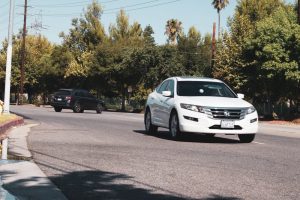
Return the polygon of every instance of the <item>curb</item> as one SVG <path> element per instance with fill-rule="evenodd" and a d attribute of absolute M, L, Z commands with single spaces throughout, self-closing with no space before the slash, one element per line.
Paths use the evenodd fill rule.
<path fill-rule="evenodd" d="M 24 124 L 24 119 L 21 117 L 17 116 L 17 118 L 9 121 L 5 123 L 0 125 L 0 140 L 4 140 L 4 139 L 8 138 L 8 135 L 6 134 L 8 130 L 14 126 L 18 126 Z"/>

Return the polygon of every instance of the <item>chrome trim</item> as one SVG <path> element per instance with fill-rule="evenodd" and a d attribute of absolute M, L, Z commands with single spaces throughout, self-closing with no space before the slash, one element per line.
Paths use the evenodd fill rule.
<path fill-rule="evenodd" d="M 246 114 L 248 108 L 233 108 L 215 107 L 204 107 L 203 109 L 205 114 L 210 118 L 213 119 L 226 119 L 241 120 L 245 118 Z"/>

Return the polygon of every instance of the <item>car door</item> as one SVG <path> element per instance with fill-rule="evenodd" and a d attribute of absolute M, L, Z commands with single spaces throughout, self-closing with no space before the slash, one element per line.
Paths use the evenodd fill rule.
<path fill-rule="evenodd" d="M 160 84 L 153 94 L 152 95 L 154 96 L 150 96 L 152 104 L 151 107 L 152 116 L 152 120 L 155 125 L 162 126 L 163 122 L 162 121 L 162 113 L 161 111 L 162 107 L 161 102 L 162 90 L 163 92 L 166 88 L 168 84 L 168 81 L 164 81 L 164 82 Z"/>
<path fill-rule="evenodd" d="M 98 101 L 92 94 L 88 92 L 87 94 L 88 104 L 88 109 L 95 110 L 97 105 Z"/>
<path fill-rule="evenodd" d="M 172 95 L 167 97 L 161 94 L 160 100 L 161 105 L 160 112 L 161 112 L 160 114 L 163 126 L 168 128 L 169 126 L 169 120 L 171 111 L 174 106 L 174 84 L 175 84 L 174 80 L 169 80 L 168 84 L 164 91 L 170 91 Z"/>
<path fill-rule="evenodd" d="M 82 109 L 85 109 L 85 107 L 84 92 L 81 90 L 76 90 L 76 92 L 74 92 L 74 104 L 77 103 L 79 103 Z"/>

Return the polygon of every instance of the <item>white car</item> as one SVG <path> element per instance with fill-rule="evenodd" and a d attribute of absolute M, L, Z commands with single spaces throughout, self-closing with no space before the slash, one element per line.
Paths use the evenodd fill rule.
<path fill-rule="evenodd" d="M 238 135 L 241 142 L 246 143 L 252 142 L 258 129 L 258 115 L 256 109 L 249 103 L 244 100 L 244 94 L 236 94 L 223 82 L 217 79 L 205 78 L 183 77 L 172 77 L 163 81 L 148 97 L 145 109 L 145 115 L 144 119 L 146 132 L 151 133 L 157 132 L 158 127 L 169 128 L 172 139 L 178 139 L 182 133 L 189 132 L 207 134 L 211 135 L 220 134 Z"/>

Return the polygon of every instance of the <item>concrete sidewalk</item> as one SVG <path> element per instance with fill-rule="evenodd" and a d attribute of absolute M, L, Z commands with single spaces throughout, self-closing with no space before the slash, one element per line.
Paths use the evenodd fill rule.
<path fill-rule="evenodd" d="M 14 199 L 13 196 L 21 200 L 41 200 L 39 199 L 48 200 L 65 200 L 67 199 L 62 193 L 46 176 L 39 168 L 31 159 L 32 156 L 27 147 L 27 136 L 30 130 L 33 125 L 26 125 L 17 127 L 10 130 L 9 137 L 9 154 L 17 156 L 20 158 L 25 159 L 16 161 L 8 160 L 0 160 L 0 175 L 3 184 L 1 189 L 1 183 L 0 186 L 0 200 L 9 200 Z M 7 193 L 8 191 L 12 196 Z M 31 161 L 23 161 L 27 160 Z"/>

